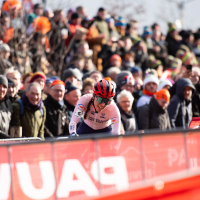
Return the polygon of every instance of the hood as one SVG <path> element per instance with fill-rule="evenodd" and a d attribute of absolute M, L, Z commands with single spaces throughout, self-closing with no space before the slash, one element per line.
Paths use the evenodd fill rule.
<path fill-rule="evenodd" d="M 176 87 L 176 93 L 181 99 L 185 99 L 184 98 L 183 92 L 185 87 L 188 86 L 192 88 L 193 92 L 194 95 L 195 90 L 196 90 L 190 79 L 186 78 L 181 78 L 183 79 L 179 79 L 177 82 Z"/>

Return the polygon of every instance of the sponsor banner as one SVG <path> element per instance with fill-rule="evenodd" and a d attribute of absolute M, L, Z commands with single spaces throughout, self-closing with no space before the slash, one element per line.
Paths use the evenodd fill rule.
<path fill-rule="evenodd" d="M 88 199 L 95 198 L 102 194 L 109 192 L 119 192 L 129 189 L 131 185 L 141 183 L 145 179 L 149 180 L 159 176 L 179 172 L 188 168 L 195 170 L 200 164 L 200 135 L 196 133 L 189 134 L 185 137 L 181 132 L 180 134 L 158 135 L 143 135 L 140 137 L 135 136 L 93 140 L 65 141 L 60 141 L 52 143 L 32 144 L 24 144 L 6 147 L 0 147 L 0 200 L 11 200 L 12 198 L 18 200 L 46 200 L 83 199 Z"/>
<path fill-rule="evenodd" d="M 60 142 L 54 143 L 54 150 L 55 168 L 57 187 L 56 195 L 57 193 L 57 199 L 61 200 L 66 199 L 70 199 L 70 197 L 74 197 L 78 196 L 78 199 L 84 199 L 88 197 L 93 197 L 99 195 L 99 186 L 98 182 L 94 178 L 94 173 L 98 175 L 98 171 L 97 166 L 93 164 L 97 159 L 95 141 L 85 140 L 84 141 Z"/>
<path fill-rule="evenodd" d="M 184 135 L 182 134 L 177 134 L 175 135 L 146 136 L 142 138 L 143 159 L 145 174 L 145 179 L 149 179 L 154 178 L 154 177 L 163 175 L 176 172 L 183 170 L 187 168 L 185 153 L 185 148 Z"/>
<path fill-rule="evenodd" d="M 190 169 L 193 170 L 198 169 L 196 168 L 200 167 L 200 134 L 194 133 L 189 133 L 187 136 L 187 144 L 188 160 Z"/>
<path fill-rule="evenodd" d="M 130 184 L 137 181 L 141 181 L 143 179 L 142 170 L 141 154 L 140 147 L 140 139 L 135 137 L 131 138 L 124 138 L 120 137 L 116 139 L 106 139 L 98 140 L 98 155 L 99 157 L 96 163 L 97 166 L 99 167 L 100 181 L 102 191 L 107 191 L 107 189 L 111 189 L 115 192 L 124 190 L 128 189 Z"/>
<path fill-rule="evenodd" d="M 37 144 L 31 145 L 11 146 L 10 149 L 10 158 L 12 165 L 12 179 L 13 195 L 13 199 L 20 200 L 27 200 L 31 199 L 38 200 L 51 200 L 55 199 L 55 194 L 56 184 L 53 166 L 52 151 L 52 145 L 49 143 L 45 144 Z"/>

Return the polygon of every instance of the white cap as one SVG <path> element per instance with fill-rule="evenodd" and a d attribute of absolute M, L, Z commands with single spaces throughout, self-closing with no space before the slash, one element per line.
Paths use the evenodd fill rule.
<path fill-rule="evenodd" d="M 159 81 L 157 76 L 153 75 L 148 75 L 150 76 L 145 77 L 143 84 L 143 88 L 145 88 L 145 85 L 150 82 L 157 83 L 155 84 L 159 85 Z"/>
<path fill-rule="evenodd" d="M 170 85 L 168 86 L 172 87 L 172 83 L 167 79 L 162 81 L 159 83 L 159 85 L 157 91 L 161 91 L 159 90 L 163 89 L 163 87 L 167 86 L 165 85 Z"/>

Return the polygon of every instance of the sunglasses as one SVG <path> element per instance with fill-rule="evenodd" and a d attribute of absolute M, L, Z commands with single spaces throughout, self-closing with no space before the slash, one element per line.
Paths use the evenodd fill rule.
<path fill-rule="evenodd" d="M 111 100 L 110 99 L 106 99 L 98 96 L 96 96 L 96 99 L 97 103 L 102 104 L 104 101 L 105 105 L 109 105 L 111 102 Z"/>

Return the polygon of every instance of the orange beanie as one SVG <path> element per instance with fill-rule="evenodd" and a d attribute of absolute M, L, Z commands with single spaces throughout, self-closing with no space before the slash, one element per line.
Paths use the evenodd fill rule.
<path fill-rule="evenodd" d="M 104 79 L 108 81 L 112 81 L 113 80 L 109 77 L 105 77 Z"/>
<path fill-rule="evenodd" d="M 110 59 L 110 61 L 111 65 L 114 60 L 118 60 L 120 63 L 121 65 L 122 61 L 122 60 L 120 56 L 116 54 L 112 55 Z"/>
<path fill-rule="evenodd" d="M 50 86 L 51 87 L 55 85 L 61 85 L 65 86 L 65 83 L 63 81 L 59 80 L 57 80 L 57 79 L 53 81 Z"/>
<path fill-rule="evenodd" d="M 168 102 L 170 102 L 170 94 L 168 90 L 166 89 L 161 89 L 158 93 L 157 91 L 156 98 L 157 99 L 163 99 L 167 101 Z"/>

